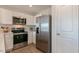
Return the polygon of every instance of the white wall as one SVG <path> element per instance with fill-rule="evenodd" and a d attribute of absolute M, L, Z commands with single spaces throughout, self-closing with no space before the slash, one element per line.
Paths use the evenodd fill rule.
<path fill-rule="evenodd" d="M 52 13 L 51 12 L 51 8 L 47 8 L 49 9 L 44 9 L 46 10 L 41 11 L 36 15 L 34 16 L 37 17 L 44 15 L 51 15 Z"/>

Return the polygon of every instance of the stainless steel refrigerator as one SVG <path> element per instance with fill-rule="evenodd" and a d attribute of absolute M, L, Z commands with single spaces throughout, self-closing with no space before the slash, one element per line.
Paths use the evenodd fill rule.
<path fill-rule="evenodd" d="M 36 24 L 36 48 L 37 48 L 42 51 L 48 53 L 52 52 L 51 51 L 51 41 L 52 43 L 51 38 L 51 28 L 52 30 L 51 25 L 51 16 L 47 15 L 45 15 L 43 16 L 37 17 L 36 22 L 37 26 Z"/>

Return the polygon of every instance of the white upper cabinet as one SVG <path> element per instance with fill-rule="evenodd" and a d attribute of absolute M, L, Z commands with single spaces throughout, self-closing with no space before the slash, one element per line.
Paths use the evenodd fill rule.
<path fill-rule="evenodd" d="M 26 21 L 27 19 L 26 24 L 29 25 L 35 25 L 35 20 L 33 16 L 31 16 L 27 17 Z"/>
<path fill-rule="evenodd" d="M 12 15 L 11 11 L 3 9 L 0 9 L 0 14 L 1 12 L 0 16 L 1 14 L 0 18 L 1 16 L 0 20 L 1 19 L 0 23 L 3 24 L 12 24 Z"/>

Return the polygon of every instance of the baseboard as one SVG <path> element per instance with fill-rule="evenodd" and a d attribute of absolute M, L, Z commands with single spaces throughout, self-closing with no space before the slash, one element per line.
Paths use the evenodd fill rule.
<path fill-rule="evenodd" d="M 10 53 L 13 49 L 12 47 L 11 49 L 7 49 L 6 52 L 6 53 Z"/>

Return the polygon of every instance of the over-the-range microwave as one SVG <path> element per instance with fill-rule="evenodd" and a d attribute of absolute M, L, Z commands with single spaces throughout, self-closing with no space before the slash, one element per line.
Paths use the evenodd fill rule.
<path fill-rule="evenodd" d="M 26 18 L 21 18 L 13 16 L 13 25 L 25 25 L 26 23 Z"/>

